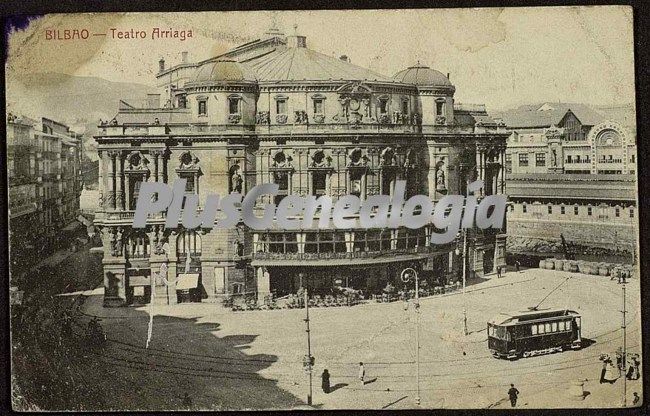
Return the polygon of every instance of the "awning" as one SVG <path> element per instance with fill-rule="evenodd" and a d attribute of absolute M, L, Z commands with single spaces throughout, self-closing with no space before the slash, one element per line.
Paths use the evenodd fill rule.
<path fill-rule="evenodd" d="M 198 280 L 199 274 L 180 274 L 177 281 L 176 288 L 178 290 L 184 290 L 193 289 L 198 286 Z"/>
<path fill-rule="evenodd" d="M 129 286 L 148 286 L 152 283 L 149 276 L 136 275 L 132 275 L 128 277 L 129 279 Z"/>

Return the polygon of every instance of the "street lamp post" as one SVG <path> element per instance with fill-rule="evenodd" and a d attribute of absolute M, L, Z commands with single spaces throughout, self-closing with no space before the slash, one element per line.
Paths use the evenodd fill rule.
<path fill-rule="evenodd" d="M 304 320 L 306 324 L 307 344 L 307 354 L 305 362 L 306 366 L 306 369 L 308 373 L 309 387 L 307 398 L 307 404 L 312 405 L 313 382 L 312 369 L 313 362 L 311 352 L 310 326 L 309 311 L 309 305 L 308 294 L 307 289 L 302 287 L 303 273 L 299 273 L 300 281 L 303 292 L 306 315 Z"/>
<path fill-rule="evenodd" d="M 402 281 L 405 283 L 409 281 L 412 274 L 415 280 L 415 298 L 414 305 L 416 316 L 416 329 L 415 333 L 416 343 L 416 392 L 417 390 L 416 399 L 416 405 L 420 406 L 421 402 L 420 395 L 420 364 L 419 353 L 420 349 L 419 332 L 420 325 L 419 322 L 420 317 L 419 292 L 419 280 L 417 272 L 412 268 L 407 268 L 402 271 L 401 276 Z"/>
<path fill-rule="evenodd" d="M 623 407 L 627 407 L 627 386 L 626 384 L 627 378 L 625 373 L 627 369 L 626 355 L 626 286 L 623 282 L 622 289 L 623 302 L 622 317 L 623 343 L 622 359 L 623 369 Z"/>
<path fill-rule="evenodd" d="M 463 331 L 464 335 L 468 335 L 467 320 L 466 297 L 466 286 L 467 258 L 467 229 L 463 228 L 462 232 L 463 234 L 463 253 L 462 257 L 463 261 L 462 274 L 462 286 L 463 308 Z M 458 249 L 455 250 L 456 254 L 459 255 L 460 253 Z"/>

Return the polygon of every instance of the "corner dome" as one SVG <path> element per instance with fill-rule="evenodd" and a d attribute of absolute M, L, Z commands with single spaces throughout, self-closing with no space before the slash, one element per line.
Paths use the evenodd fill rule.
<path fill-rule="evenodd" d="M 243 64 L 233 60 L 217 60 L 205 63 L 198 67 L 193 76 L 189 82 L 193 84 L 207 84 L 214 83 L 237 82 L 249 82 L 253 83 L 257 82 L 257 78 L 252 70 Z"/>
<path fill-rule="evenodd" d="M 419 86 L 448 87 L 453 87 L 453 86 L 447 76 L 436 70 L 418 64 L 418 65 L 410 67 L 397 73 L 393 76 L 393 80 L 403 83 L 412 84 Z"/>

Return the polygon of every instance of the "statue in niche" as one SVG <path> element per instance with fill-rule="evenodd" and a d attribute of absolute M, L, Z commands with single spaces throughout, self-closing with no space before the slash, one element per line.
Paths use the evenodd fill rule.
<path fill-rule="evenodd" d="M 436 176 L 436 187 L 439 189 L 444 189 L 445 187 L 445 175 L 444 171 L 441 166 L 437 171 Z"/>
<path fill-rule="evenodd" d="M 231 176 L 231 193 L 241 193 L 242 189 L 243 179 L 240 173 L 240 169 L 237 165 L 233 170 Z"/>
<path fill-rule="evenodd" d="M 556 149 L 552 149 L 553 165 L 553 167 L 556 167 L 557 165 L 557 154 Z"/>

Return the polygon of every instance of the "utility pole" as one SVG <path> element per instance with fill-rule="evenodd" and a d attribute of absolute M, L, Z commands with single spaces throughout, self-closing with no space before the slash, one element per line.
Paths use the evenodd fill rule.
<path fill-rule="evenodd" d="M 468 335 L 467 321 L 466 298 L 466 284 L 467 262 L 467 229 L 463 227 L 463 281 L 462 279 L 463 285 L 463 289 L 462 293 L 463 301 L 463 331 L 465 336 Z"/>
<path fill-rule="evenodd" d="M 304 300 L 306 313 L 306 317 L 304 320 L 306 324 L 307 344 L 307 352 L 306 363 L 309 380 L 309 389 L 307 399 L 307 404 L 312 406 L 312 391 L 313 387 L 312 372 L 312 368 L 313 362 L 311 354 L 311 347 L 309 319 L 309 312 L 308 295 L 307 290 L 308 289 L 304 288 Z"/>
<path fill-rule="evenodd" d="M 420 344 L 419 337 L 420 321 L 419 286 L 419 278 L 415 269 L 411 268 L 406 268 L 401 273 L 400 279 L 401 277 L 402 282 L 406 283 L 410 281 L 411 275 L 415 278 L 415 296 L 414 305 L 416 316 L 416 329 L 415 333 L 416 347 L 416 389 L 417 393 L 415 398 L 417 406 L 420 406 L 421 402 L 420 393 L 420 360 L 419 356 L 420 352 Z"/>
<path fill-rule="evenodd" d="M 624 282 L 622 286 L 623 302 L 622 318 L 623 341 L 622 361 L 623 369 L 623 407 L 626 407 L 627 388 L 626 384 L 627 378 L 625 373 L 627 368 L 626 357 L 626 286 Z"/>

